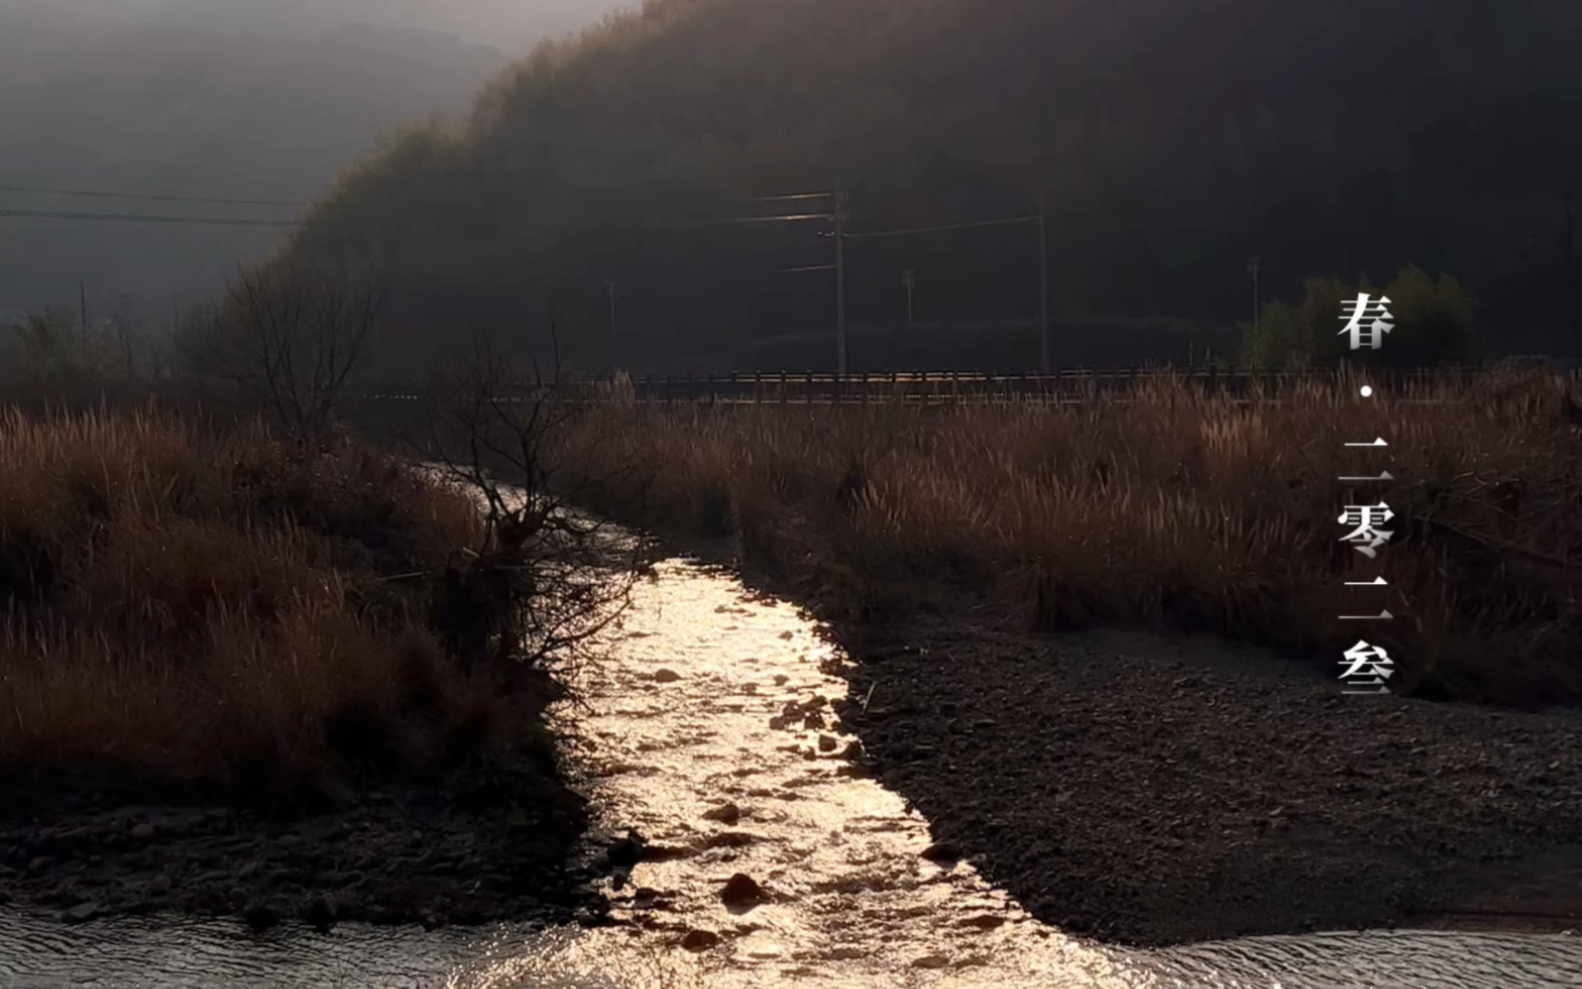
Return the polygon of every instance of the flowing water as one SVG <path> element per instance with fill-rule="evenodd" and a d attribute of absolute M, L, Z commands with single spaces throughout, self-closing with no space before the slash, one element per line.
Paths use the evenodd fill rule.
<path fill-rule="evenodd" d="M 918 856 L 929 843 L 926 822 L 876 781 L 851 775 L 842 737 L 825 702 L 844 695 L 840 655 L 793 606 L 751 595 L 730 574 L 671 560 L 636 589 L 633 608 L 602 659 L 581 674 L 587 709 L 565 712 L 583 744 L 579 759 L 607 830 L 634 828 L 664 856 L 640 863 L 610 894 L 625 925 L 587 930 L 338 928 L 324 935 L 289 929 L 247 935 L 237 922 L 98 922 L 72 927 L 0 913 L 0 987 L 439 987 L 469 989 L 551 986 L 667 987 L 1115 987 L 1119 989 L 1286 989 L 1356 987 L 1451 989 L 1582 986 L 1582 937 L 1403 932 L 1251 938 L 1158 950 L 1112 948 L 1076 939 L 1033 920 L 964 864 L 943 868 Z M 719 892 L 736 872 L 756 879 L 770 899 L 749 909 L 726 907 Z M 741 812 L 733 823 L 704 816 L 728 802 Z"/>

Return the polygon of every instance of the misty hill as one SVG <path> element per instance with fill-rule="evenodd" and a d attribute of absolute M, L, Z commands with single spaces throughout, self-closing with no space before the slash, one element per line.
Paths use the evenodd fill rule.
<path fill-rule="evenodd" d="M 526 55 L 539 40 L 570 33 L 597 21 L 604 13 L 617 8 L 616 0 L 350 0 L 164 0 L 153 15 L 167 21 L 230 31 L 281 32 L 325 31 L 351 22 L 453 33 L 471 41 L 487 43 L 513 56 Z"/>
<path fill-rule="evenodd" d="M 1029 214 L 1043 184 L 1049 205 L 1051 305 L 1058 317 L 1165 317 L 1230 324 L 1250 317 L 1249 255 L 1263 257 L 1263 296 L 1299 299 L 1304 275 L 1367 273 L 1382 284 L 1407 262 L 1460 276 L 1484 303 L 1484 324 L 1517 345 L 1574 337 L 1574 249 L 1565 247 L 1566 216 L 1582 206 L 1579 158 L 1582 9 L 1573 3 L 1404 0 L 1269 4 L 1263 0 L 786 0 L 654 0 L 643 11 L 514 67 L 489 86 L 464 133 L 430 130 L 348 176 L 318 217 L 344 225 L 306 232 L 296 250 L 373 250 L 409 290 L 395 314 L 411 348 L 433 343 L 422 325 L 542 326 L 552 304 L 563 344 L 586 362 L 703 369 L 750 363 L 757 339 L 833 332 L 833 280 L 828 273 L 784 274 L 776 270 L 831 262 L 830 242 L 810 223 L 774 235 L 759 227 L 676 228 L 669 219 L 743 212 L 742 197 L 848 188 L 851 229 L 871 231 Z M 848 305 L 853 326 L 895 325 L 905 318 L 901 271 L 914 269 L 919 323 L 1031 322 L 1038 305 L 1036 242 L 1026 226 L 850 243 Z M 610 341 L 605 279 L 618 282 L 616 341 Z M 1037 360 L 1023 337 L 1021 367 Z"/>
<path fill-rule="evenodd" d="M 620 0 L 339 0 L 0 0 L 0 13 L 25 11 L 93 21 L 161 28 L 176 26 L 221 32 L 290 35 L 323 32 L 355 22 L 395 29 L 419 29 L 457 35 L 469 42 L 487 44 L 515 57 L 527 54 L 539 40 L 575 32 L 625 4 Z"/>
<path fill-rule="evenodd" d="M 433 32 L 350 25 L 312 35 L 236 35 L 170 23 L 133 25 L 0 8 L 0 134 L 6 135 L 0 161 L 0 185 L 254 199 L 306 200 L 323 192 L 336 174 L 372 147 L 381 132 L 436 112 L 462 110 L 480 85 L 509 61 L 502 52 Z M 212 291 L 241 254 L 265 253 L 279 240 L 281 228 L 160 225 L 46 220 L 0 217 L 0 306 L 38 306 L 76 301 L 78 278 L 86 279 L 94 300 L 125 292 L 157 298 L 166 311 L 171 293 Z M 278 207 L 229 207 L 130 200 L 43 196 L 0 191 L 0 209 L 290 219 L 296 211 Z"/>

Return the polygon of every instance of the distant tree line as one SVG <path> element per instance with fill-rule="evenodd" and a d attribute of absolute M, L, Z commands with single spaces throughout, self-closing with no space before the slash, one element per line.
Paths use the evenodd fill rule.
<path fill-rule="evenodd" d="M 1365 277 L 1353 286 L 1333 277 L 1311 277 L 1305 280 L 1303 300 L 1297 305 L 1274 300 L 1263 305 L 1257 323 L 1242 323 L 1241 362 L 1246 367 L 1333 367 L 1343 359 L 1361 364 L 1410 368 L 1450 362 L 1474 362 L 1484 357 L 1477 334 L 1476 303 L 1453 277 L 1441 274 L 1436 280 L 1414 265 L 1408 265 L 1384 288 L 1373 286 Z M 1342 305 L 1364 293 L 1373 299 L 1385 298 L 1393 327 L 1384 335 L 1380 348 L 1351 350 L 1345 331 L 1347 312 Z"/>
<path fill-rule="evenodd" d="M 154 380 L 168 377 L 176 372 L 168 327 L 154 327 L 127 298 L 118 299 L 111 313 L 85 326 L 79 314 L 58 307 L 25 314 L 16 326 L 0 326 L 0 382 L 22 380 L 49 385 L 89 385 L 111 381 Z"/>

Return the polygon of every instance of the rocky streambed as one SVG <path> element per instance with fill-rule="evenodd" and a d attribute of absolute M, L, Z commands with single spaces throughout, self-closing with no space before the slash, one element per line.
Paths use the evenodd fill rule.
<path fill-rule="evenodd" d="M 856 659 L 852 696 L 840 715 L 865 743 L 880 777 L 927 816 L 936 839 L 973 861 L 1035 916 L 1062 929 L 1126 943 L 1152 944 L 1328 929 L 1477 926 L 1559 931 L 1582 929 L 1582 718 L 1577 711 L 1519 712 L 1343 693 L 1313 668 L 1211 641 L 1106 633 L 1044 637 L 1021 635 L 959 615 L 843 629 L 840 637 Z"/>
<path fill-rule="evenodd" d="M 376 788 L 340 809 L 290 819 L 222 806 L 96 806 L 92 795 L 79 796 L 78 805 L 38 821 L 0 818 L 0 901 L 73 924 L 113 916 L 167 911 L 204 916 L 234 916 L 259 929 L 288 919 L 324 928 L 339 921 L 437 924 L 529 919 L 549 923 L 596 916 L 604 902 L 585 885 L 592 872 L 568 864 L 587 817 L 583 799 L 525 767 L 518 776 L 494 769 L 486 776 L 465 771 L 442 784 Z"/>
<path fill-rule="evenodd" d="M 1572 824 L 1574 753 L 1567 716 L 1429 712 L 1396 700 L 1363 707 L 1265 656 L 1160 655 L 1158 640 L 1027 640 L 966 619 L 832 630 L 716 569 L 670 560 L 637 588 L 632 613 L 579 683 L 583 703 L 559 712 L 587 804 L 591 836 L 560 853 L 580 810 L 553 824 L 476 803 L 505 784 L 476 779 L 448 794 L 395 791 L 293 827 L 203 811 L 123 809 L 0 828 L 6 887 L 29 905 L 0 907 L 0 985 L 39 989 L 102 983 L 124 989 L 318 985 L 425 988 L 870 986 L 1113 989 L 1388 986 L 1394 989 L 1546 989 L 1580 984 L 1582 937 L 1349 928 L 1414 916 L 1479 854 L 1533 878 L 1532 852 L 1562 841 Z M 355 919 L 469 920 L 524 911 L 529 923 L 435 928 L 361 924 Z M 255 936 L 243 924 L 258 899 L 289 921 Z M 1329 931 L 1183 943 L 1239 930 L 1298 930 L 1310 923 Z M 585 874 L 609 907 L 576 916 Z M 1529 905 L 1539 901 L 1515 877 L 1500 889 Z M 568 858 L 600 859 L 600 872 L 565 865 Z M 146 906 L 150 917 L 99 916 Z M 1528 756 L 1554 748 L 1537 769 Z"/>

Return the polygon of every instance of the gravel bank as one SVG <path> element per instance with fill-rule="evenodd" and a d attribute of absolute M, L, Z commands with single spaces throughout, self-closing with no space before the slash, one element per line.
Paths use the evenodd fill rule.
<path fill-rule="evenodd" d="M 1582 712 L 1527 713 L 1381 697 L 1345 696 L 1321 671 L 1217 643 L 1112 633 L 1043 637 L 1012 634 L 969 618 L 923 616 L 882 625 L 844 625 L 836 633 L 858 665 L 841 717 L 862 739 L 875 772 L 925 814 L 945 852 L 968 857 L 1040 919 L 1071 931 L 1121 943 L 1155 945 L 1245 935 L 1400 925 L 1449 926 L 1487 909 L 1530 929 L 1582 927 Z"/>
<path fill-rule="evenodd" d="M 586 822 L 585 802 L 573 792 L 526 769 L 513 773 L 497 768 L 488 774 L 462 773 L 441 785 L 388 787 L 366 792 L 343 809 L 290 821 L 273 820 L 229 807 L 118 806 L 86 796 L 36 821 L 0 817 L 0 903 L 55 913 L 67 923 L 120 914 L 170 911 L 204 915 L 236 915 L 257 928 L 292 919 L 324 927 L 341 920 L 434 925 L 502 920 L 561 922 L 603 913 L 602 899 L 582 888 L 588 872 L 568 864 Z"/>

